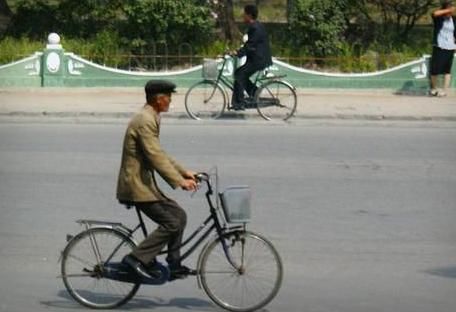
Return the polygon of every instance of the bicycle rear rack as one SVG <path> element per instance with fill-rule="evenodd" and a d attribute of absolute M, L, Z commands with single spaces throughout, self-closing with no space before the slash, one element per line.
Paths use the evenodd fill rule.
<path fill-rule="evenodd" d="M 86 230 L 90 229 L 93 225 L 100 226 L 102 226 L 112 228 L 119 228 L 124 231 L 131 234 L 133 232 L 132 230 L 121 223 L 119 222 L 115 222 L 105 221 L 86 219 L 80 219 L 75 222 L 86 228 Z"/>

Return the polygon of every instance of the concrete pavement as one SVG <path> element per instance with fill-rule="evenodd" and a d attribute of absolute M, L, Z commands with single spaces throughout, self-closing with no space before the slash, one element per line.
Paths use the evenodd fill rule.
<path fill-rule="evenodd" d="M 431 120 L 456 121 L 456 93 L 453 92 L 446 97 L 439 98 L 420 95 L 403 95 L 395 94 L 390 90 L 342 90 L 298 89 L 298 108 L 294 118 L 298 119 L 343 119 L 376 120 L 418 120 L 422 121 Z M 32 89 L 13 88 L 9 89 L 0 89 L 0 118 L 41 117 L 68 117 L 128 118 L 139 109 L 144 102 L 144 92 L 142 88 L 44 88 Z M 186 89 L 179 89 L 173 98 L 170 110 L 165 116 L 169 118 L 188 118 L 184 105 Z M 236 118 L 241 119 L 260 118 L 255 109 L 238 113 L 230 112 L 225 114 L 225 118 Z"/>

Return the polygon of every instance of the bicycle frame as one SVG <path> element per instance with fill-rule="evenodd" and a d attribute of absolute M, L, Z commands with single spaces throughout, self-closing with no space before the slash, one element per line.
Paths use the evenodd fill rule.
<path fill-rule="evenodd" d="M 178 250 L 187 245 L 200 233 L 205 229 L 206 229 L 196 242 L 191 245 L 186 252 L 181 255 L 179 261 L 182 261 L 190 256 L 210 234 L 211 232 L 215 230 L 219 239 L 221 239 L 226 231 L 238 230 L 242 229 L 245 230 L 245 225 L 233 226 L 228 228 L 221 223 L 218 214 L 217 209 L 213 202 L 211 197 L 214 193 L 209 177 L 206 173 L 204 180 L 206 182 L 207 190 L 205 194 L 206 199 L 209 206 L 210 214 L 202 224 L 176 249 L 168 250 L 163 250 L 158 254 L 161 255 L 177 250 Z M 229 248 L 225 241 L 221 240 L 222 245 L 226 256 L 228 260 L 233 267 L 237 267 L 229 253 Z M 148 234 L 141 216 L 140 218 L 140 225 L 143 230 L 143 233 Z M 138 216 L 140 216 L 139 210 L 137 209 Z"/>
<path fill-rule="evenodd" d="M 209 174 L 198 173 L 195 177 L 198 182 L 208 186 L 205 195 L 209 208 L 209 215 L 204 221 L 179 247 L 188 246 L 188 250 L 182 255 L 181 260 L 187 258 L 214 230 L 217 234 L 211 237 L 200 251 L 194 272 L 188 275 L 196 275 L 198 287 L 202 288 L 213 302 L 224 309 L 232 311 L 253 311 L 261 309 L 275 297 L 281 285 L 283 274 L 283 267 L 279 254 L 270 241 L 260 235 L 246 230 L 246 222 L 250 219 L 232 218 L 228 217 L 237 211 L 229 199 L 235 199 L 227 189 L 221 201 L 214 195 Z M 132 235 L 139 230 L 147 237 L 147 231 L 140 208 L 136 210 L 140 223 L 131 229 L 118 222 L 108 222 L 93 220 L 78 220 L 86 229 L 75 236 L 67 235 L 68 244 L 62 253 L 61 276 L 68 292 L 76 301 L 87 307 L 102 309 L 119 307 L 132 299 L 141 285 L 162 285 L 179 277 L 173 274 L 172 268 L 163 263 L 157 262 L 149 277 L 138 274 L 121 258 L 137 246 Z M 228 279 L 228 285 L 244 285 L 245 287 L 230 287 L 229 293 L 220 292 L 219 285 L 224 285 Z M 215 192 L 218 196 L 218 185 L 215 179 Z M 230 222 L 243 222 L 236 226 Z M 254 263 L 256 258 L 261 260 L 259 264 Z M 251 293 L 252 300 L 244 300 L 251 297 L 246 292 Z M 164 250 L 160 254 L 171 251 Z"/>
<path fill-rule="evenodd" d="M 240 225 L 227 227 L 225 223 L 223 227 L 219 216 L 218 211 L 211 198 L 214 192 L 209 179 L 209 175 L 205 174 L 204 180 L 207 186 L 207 190 L 205 196 L 209 206 L 210 214 L 200 226 L 190 235 L 186 238 L 178 248 L 170 250 L 166 249 L 160 252 L 158 255 L 163 255 L 169 252 L 178 250 L 188 245 L 204 230 L 203 234 L 180 256 L 179 261 L 183 261 L 191 255 L 211 233 L 215 230 L 217 234 L 217 238 L 221 240 L 224 252 L 229 262 L 233 267 L 237 267 L 237 265 L 233 260 L 229 252 L 229 248 L 225 241 L 222 238 L 224 233 L 228 231 L 241 230 L 245 230 L 245 225 Z M 88 230 L 91 224 L 96 224 L 109 227 L 116 228 L 126 234 L 129 238 L 133 238 L 133 234 L 140 229 L 146 238 L 148 234 L 146 226 L 140 210 L 135 206 L 139 222 L 132 230 L 121 223 L 108 222 L 89 220 L 78 220 L 77 222 L 85 225 Z M 120 248 L 122 246 L 123 242 L 116 246 L 105 262 L 108 263 Z M 91 239 L 92 248 L 97 257 L 98 250 L 97 243 Z"/>
<path fill-rule="evenodd" d="M 219 70 L 217 77 L 214 81 L 215 85 L 221 86 L 227 97 L 228 103 L 228 109 L 232 108 L 231 107 L 228 94 L 224 87 L 228 88 L 229 90 L 234 91 L 234 82 L 223 75 L 224 70 L 226 66 L 228 60 L 228 56 L 224 56 L 221 68 Z M 266 72 L 265 74 L 265 70 L 261 70 L 256 73 L 255 78 L 253 83 L 259 88 L 265 81 L 275 80 L 280 80 L 287 75 L 275 75 L 269 78 Z M 296 89 L 292 85 L 284 81 L 282 81 L 294 89 Z M 213 93 L 215 92 L 216 89 L 214 85 Z M 208 99 L 210 100 L 212 98 L 213 94 Z"/>

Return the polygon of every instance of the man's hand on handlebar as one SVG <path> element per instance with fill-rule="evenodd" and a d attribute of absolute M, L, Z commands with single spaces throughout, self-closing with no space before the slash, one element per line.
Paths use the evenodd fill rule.
<path fill-rule="evenodd" d="M 185 178 L 187 179 L 182 180 L 181 184 L 180 182 L 180 187 L 185 190 L 188 191 L 194 191 L 198 189 L 197 183 L 195 179 L 189 179 Z"/>
<path fill-rule="evenodd" d="M 196 180 L 196 177 L 197 173 L 190 170 L 189 170 L 185 172 L 182 175 L 185 179 L 189 179 Z"/>
<path fill-rule="evenodd" d="M 198 182 L 196 178 L 197 173 L 189 170 L 185 172 L 182 175 L 184 178 L 180 185 L 181 188 L 187 191 L 193 191 L 197 190 L 198 186 L 197 184 Z"/>

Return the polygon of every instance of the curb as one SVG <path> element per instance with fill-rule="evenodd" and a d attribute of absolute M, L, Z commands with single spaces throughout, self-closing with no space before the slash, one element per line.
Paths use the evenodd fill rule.
<path fill-rule="evenodd" d="M 392 116 L 377 114 L 329 114 L 323 115 L 301 114 L 297 114 L 287 121 L 288 122 L 295 120 L 348 120 L 387 121 L 456 121 L 456 116 L 424 116 L 396 115 Z M 132 117 L 136 113 L 132 112 L 45 112 L 30 112 L 14 111 L 16 112 L 0 113 L 0 117 L 4 119 L 13 118 L 98 118 L 121 119 L 127 119 Z M 257 114 L 227 112 L 219 120 L 265 120 Z M 185 112 L 171 112 L 164 114 L 163 118 L 170 119 L 187 120 L 192 121 Z"/>

